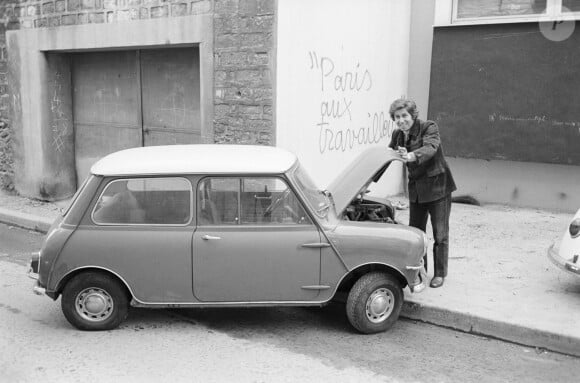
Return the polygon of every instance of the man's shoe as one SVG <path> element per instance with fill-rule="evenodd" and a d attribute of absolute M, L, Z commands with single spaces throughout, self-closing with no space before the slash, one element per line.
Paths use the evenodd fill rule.
<path fill-rule="evenodd" d="M 437 277 L 439 276 L 435 277 L 431 280 L 430 285 L 431 288 L 436 288 L 441 287 L 444 283 L 444 278 L 442 277 Z"/>

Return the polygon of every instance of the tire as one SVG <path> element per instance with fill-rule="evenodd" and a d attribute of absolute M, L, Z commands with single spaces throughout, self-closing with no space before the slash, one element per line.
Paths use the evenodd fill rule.
<path fill-rule="evenodd" d="M 124 321 L 128 314 L 129 299 L 127 290 L 119 281 L 106 274 L 94 272 L 85 272 L 74 277 L 65 285 L 61 299 L 62 310 L 69 323 L 81 330 L 91 331 L 110 330 L 116 328 Z"/>
<path fill-rule="evenodd" d="M 369 334 L 381 332 L 388 330 L 394 324 L 398 318 L 402 307 L 404 297 L 402 288 L 398 280 L 392 276 L 388 274 L 380 272 L 372 272 L 364 275 L 354 284 L 348 296 L 346 306 L 346 311 L 348 319 L 352 326 L 361 333 Z"/>

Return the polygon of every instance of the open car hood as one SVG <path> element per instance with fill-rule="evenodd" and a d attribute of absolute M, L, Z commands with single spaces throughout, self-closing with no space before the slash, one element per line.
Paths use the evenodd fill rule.
<path fill-rule="evenodd" d="M 368 185 L 371 181 L 378 181 L 392 161 L 403 161 L 395 150 L 385 147 L 376 146 L 368 148 L 364 151 L 349 164 L 328 186 L 326 190 L 331 193 L 337 215 L 340 215 L 361 190 L 364 186 Z"/>

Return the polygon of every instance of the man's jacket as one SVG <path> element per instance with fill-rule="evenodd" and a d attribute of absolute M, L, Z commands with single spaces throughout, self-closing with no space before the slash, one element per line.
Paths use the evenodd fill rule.
<path fill-rule="evenodd" d="M 436 201 L 450 194 L 457 189 L 452 175 L 443 153 L 438 127 L 435 122 L 416 119 L 409 132 L 407 140 L 405 140 L 405 135 L 400 129 L 396 129 L 393 133 L 389 147 L 395 149 L 400 146 L 406 148 L 409 153 L 413 152 L 417 159 L 415 162 L 407 162 L 408 174 L 409 181 L 408 185 L 410 202 L 417 202 L 422 203 Z"/>

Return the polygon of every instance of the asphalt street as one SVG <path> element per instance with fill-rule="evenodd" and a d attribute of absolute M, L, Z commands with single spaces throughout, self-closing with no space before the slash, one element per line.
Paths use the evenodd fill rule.
<path fill-rule="evenodd" d="M 60 310 L 60 302 L 33 295 L 31 291 L 32 281 L 25 276 L 27 256 L 40 247 L 42 236 L 36 233 L 0 225 L 0 343 L 4 346 L 0 355 L 0 381 L 36 382 L 40 380 L 60 382 L 75 382 L 81 380 L 93 382 L 133 381 L 268 382 L 358 382 L 362 381 L 409 382 L 573 382 L 580 376 L 580 359 L 454 331 L 409 320 L 400 320 L 389 332 L 373 335 L 359 335 L 350 328 L 341 304 L 321 308 L 190 309 L 172 310 L 132 309 L 127 321 L 117 330 L 102 332 L 83 332 L 73 329 L 66 321 Z"/>

